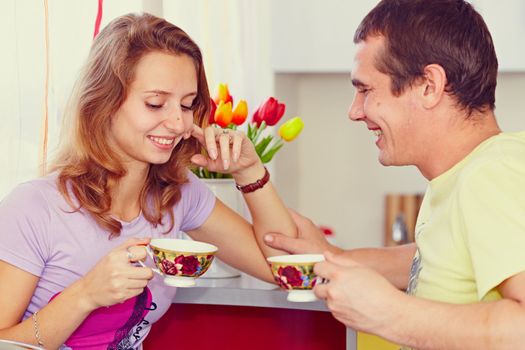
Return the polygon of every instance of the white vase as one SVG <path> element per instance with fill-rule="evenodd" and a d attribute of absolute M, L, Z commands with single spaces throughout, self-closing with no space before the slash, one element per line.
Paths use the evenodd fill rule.
<path fill-rule="evenodd" d="M 234 179 L 203 179 L 203 180 L 214 194 L 219 199 L 226 205 L 243 217 L 247 217 L 248 211 L 241 193 L 236 189 Z M 228 278 L 240 276 L 240 272 L 236 269 L 230 266 L 216 257 L 207 272 L 200 277 L 203 278 Z"/>

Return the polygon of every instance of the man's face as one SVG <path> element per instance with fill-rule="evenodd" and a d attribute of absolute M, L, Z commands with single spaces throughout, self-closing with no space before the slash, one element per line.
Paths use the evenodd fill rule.
<path fill-rule="evenodd" d="M 354 98 L 348 113 L 351 120 L 356 121 L 363 121 L 376 137 L 376 144 L 379 150 L 378 161 L 385 166 L 394 165 L 418 165 L 425 150 L 423 143 L 428 140 L 421 134 L 428 129 L 423 117 L 418 115 L 419 110 L 418 95 L 420 88 L 408 88 L 399 96 L 394 96 L 391 91 L 391 81 L 390 77 L 376 69 L 375 64 L 377 55 L 381 54 L 384 43 L 384 37 L 370 37 L 366 40 L 358 44 L 351 77 L 356 90 Z"/>

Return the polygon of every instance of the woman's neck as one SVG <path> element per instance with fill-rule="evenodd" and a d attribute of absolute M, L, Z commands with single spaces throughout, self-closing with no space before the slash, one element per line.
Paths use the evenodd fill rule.
<path fill-rule="evenodd" d="M 149 169 L 149 165 L 147 168 L 139 169 L 127 169 L 126 175 L 115 182 L 109 184 L 112 199 L 111 210 L 111 214 L 117 218 L 124 221 L 131 221 L 139 215 L 141 210 L 140 201 L 140 194 L 145 184 Z"/>

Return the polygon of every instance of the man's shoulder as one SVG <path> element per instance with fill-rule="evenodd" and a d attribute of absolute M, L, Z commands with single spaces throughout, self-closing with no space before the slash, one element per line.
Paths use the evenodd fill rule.
<path fill-rule="evenodd" d="M 502 133 L 488 140 L 477 150 L 472 155 L 461 171 L 461 178 L 464 180 L 473 180 L 473 178 L 486 177 L 494 177 L 495 181 L 504 178 L 508 175 L 519 173 L 523 175 L 525 181 L 525 132 L 517 132 L 515 133 Z"/>

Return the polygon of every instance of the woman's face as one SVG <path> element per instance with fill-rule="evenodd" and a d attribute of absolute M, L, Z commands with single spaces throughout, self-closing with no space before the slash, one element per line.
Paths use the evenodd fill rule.
<path fill-rule="evenodd" d="M 110 144 L 120 157 L 127 169 L 137 168 L 141 169 L 148 168 L 150 164 L 162 164 L 168 161 L 176 145 L 182 140 L 190 137 L 193 126 L 193 117 L 194 101 L 197 95 L 197 75 L 195 66 L 192 59 L 186 55 L 177 55 L 161 52 L 150 52 L 141 58 L 136 67 L 134 80 L 129 87 L 128 95 L 122 105 L 112 117 L 110 129 Z"/>

